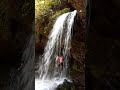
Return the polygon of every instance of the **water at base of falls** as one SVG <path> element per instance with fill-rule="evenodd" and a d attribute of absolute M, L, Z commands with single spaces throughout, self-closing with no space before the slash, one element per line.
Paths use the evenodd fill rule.
<path fill-rule="evenodd" d="M 70 12 L 63 14 L 57 18 L 57 19 L 50 34 L 49 35 L 48 41 L 44 50 L 44 53 L 42 59 L 40 63 L 39 70 L 38 69 L 39 74 L 37 78 L 35 80 L 35 90 L 55 90 L 55 89 L 58 85 L 63 83 L 65 78 L 66 79 L 69 80 L 68 77 L 69 77 L 68 70 L 69 65 L 68 63 L 70 55 L 71 41 L 72 33 L 72 29 L 71 31 L 74 22 L 74 18 L 77 12 L 75 9 L 73 12 Z M 62 56 L 63 58 L 63 62 L 62 67 L 59 67 L 60 63 L 58 66 L 59 60 L 59 58 L 57 60 L 56 57 L 61 57 Z"/>
<path fill-rule="evenodd" d="M 37 79 L 35 81 L 35 90 L 55 90 L 56 89 L 58 85 L 62 84 L 62 83 L 65 81 L 63 80 L 67 78 L 62 78 L 63 79 L 55 80 L 57 79 L 47 80 L 42 80 L 44 81 Z"/>

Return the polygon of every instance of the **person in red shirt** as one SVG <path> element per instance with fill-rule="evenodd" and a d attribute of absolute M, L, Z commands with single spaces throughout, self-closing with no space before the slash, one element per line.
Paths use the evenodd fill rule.
<path fill-rule="evenodd" d="M 59 58 L 60 66 L 63 67 L 63 57 L 61 55 Z"/>
<path fill-rule="evenodd" d="M 56 65 L 54 66 L 58 67 L 60 65 L 62 68 L 63 66 L 63 57 L 61 56 L 56 56 L 56 60 L 55 61 Z"/>

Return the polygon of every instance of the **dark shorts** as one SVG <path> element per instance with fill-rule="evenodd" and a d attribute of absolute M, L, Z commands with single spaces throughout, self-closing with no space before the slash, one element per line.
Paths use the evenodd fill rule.
<path fill-rule="evenodd" d="M 60 64 L 63 68 L 63 63 L 61 63 Z"/>

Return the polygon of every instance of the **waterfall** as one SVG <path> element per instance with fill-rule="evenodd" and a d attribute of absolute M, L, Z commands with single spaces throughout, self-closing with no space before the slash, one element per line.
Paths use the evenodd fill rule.
<path fill-rule="evenodd" d="M 57 19 L 49 35 L 48 41 L 44 50 L 44 52 L 39 68 L 39 76 L 36 80 L 36 81 L 38 80 L 42 82 L 47 81 L 56 81 L 56 83 L 59 81 L 63 80 L 63 79 L 68 77 L 69 73 L 68 72 L 68 65 L 69 67 L 68 63 L 70 55 L 71 42 L 72 34 L 72 27 L 74 22 L 74 18 L 77 12 L 75 9 L 73 12 L 70 12 L 63 14 L 57 18 Z M 60 56 L 61 57 L 63 58 L 63 62 L 62 65 L 60 65 L 59 60 Z M 51 89 L 50 88 L 47 90 L 54 90 L 53 88 Z M 42 89 L 36 89 L 39 90 L 44 90 Z"/>

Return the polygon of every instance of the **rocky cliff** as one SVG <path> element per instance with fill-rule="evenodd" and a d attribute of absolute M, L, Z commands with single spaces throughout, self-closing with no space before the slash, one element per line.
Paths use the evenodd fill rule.
<path fill-rule="evenodd" d="M 34 23 L 34 1 L 28 0 L 29 1 L 23 0 L 13 0 L 9 1 L 7 0 L 3 0 L 5 1 L 0 1 L 0 44 L 0 72 L 1 70 L 0 79 L 0 90 L 34 90 L 34 64 L 35 52 L 34 35 L 34 31 L 33 27 Z"/>
<path fill-rule="evenodd" d="M 87 90 L 119 90 L 120 88 L 120 70 L 119 66 L 120 60 L 120 52 L 119 54 L 120 48 L 120 17 L 120 1 L 116 0 L 111 0 L 107 1 L 103 0 L 97 1 L 99 0 L 89 0 L 88 3 L 88 9 L 87 7 L 88 17 L 87 21 L 88 25 L 87 34 L 87 39 L 88 53 L 86 56 L 86 82 L 88 86 Z"/>

